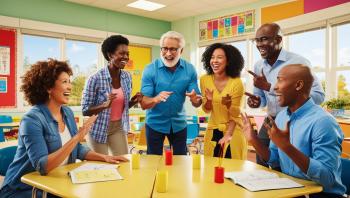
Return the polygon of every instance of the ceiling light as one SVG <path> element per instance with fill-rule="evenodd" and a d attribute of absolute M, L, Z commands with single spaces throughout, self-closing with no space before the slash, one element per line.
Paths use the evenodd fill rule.
<path fill-rule="evenodd" d="M 165 7 L 165 5 L 161 4 L 148 1 L 144 0 L 139 0 L 137 1 L 136 1 L 127 5 L 129 7 L 131 7 L 144 10 L 148 11 L 152 11 Z"/>

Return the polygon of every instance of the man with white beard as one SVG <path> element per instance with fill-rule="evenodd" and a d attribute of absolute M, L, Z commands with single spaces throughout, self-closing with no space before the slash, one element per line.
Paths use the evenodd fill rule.
<path fill-rule="evenodd" d="M 194 107 L 199 107 L 202 102 L 200 93 L 197 82 L 197 74 L 194 66 L 190 63 L 180 58 L 185 44 L 184 38 L 180 33 L 173 31 L 169 31 L 162 35 L 160 42 L 160 57 L 147 66 L 143 72 L 142 81 L 141 92 L 143 96 L 141 103 L 142 109 L 147 109 L 146 118 L 147 154 L 151 154 L 162 155 L 163 147 L 163 143 L 166 135 L 168 139 L 175 155 L 186 155 L 187 150 L 186 145 L 187 129 L 186 114 L 184 108 L 184 102 L 187 95 Z"/>

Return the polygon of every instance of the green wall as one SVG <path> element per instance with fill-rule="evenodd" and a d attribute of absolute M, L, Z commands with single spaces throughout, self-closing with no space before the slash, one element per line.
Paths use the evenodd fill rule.
<path fill-rule="evenodd" d="M 0 0 L 0 15 L 15 17 L 52 23 L 88 28 L 105 31 L 109 31 L 145 37 L 159 39 L 161 34 L 171 29 L 171 23 L 166 21 L 159 20 L 128 14 L 77 4 L 63 1 L 64 0 Z"/>

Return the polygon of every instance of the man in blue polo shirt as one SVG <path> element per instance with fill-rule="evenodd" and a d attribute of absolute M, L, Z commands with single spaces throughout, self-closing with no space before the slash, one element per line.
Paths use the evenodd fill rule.
<path fill-rule="evenodd" d="M 271 142 L 269 148 L 265 146 L 254 131 L 247 116 L 242 115 L 244 124 L 244 133 L 247 139 L 254 147 L 258 155 L 271 166 L 277 165 L 281 167 L 282 172 L 295 177 L 314 181 L 323 186 L 323 192 L 309 195 L 310 198 L 341 198 L 345 191 L 345 187 L 341 181 L 341 169 L 342 169 L 340 156 L 341 152 L 341 146 L 344 135 L 335 119 L 328 113 L 318 105 L 314 101 L 310 96 L 310 92 L 313 81 L 313 77 L 308 66 L 295 64 L 286 66 L 279 71 L 274 89 L 278 103 L 282 107 L 287 107 L 280 111 L 275 120 L 269 115 L 268 122 L 264 124 Z"/>
<path fill-rule="evenodd" d="M 179 33 L 174 31 L 170 31 L 162 35 L 160 41 L 161 53 L 160 51 L 161 58 L 157 59 L 147 66 L 143 72 L 141 91 L 143 95 L 141 106 L 143 109 L 147 109 L 146 118 L 147 153 L 152 154 L 161 155 L 163 150 L 163 143 L 166 135 L 168 139 L 175 155 L 186 155 L 187 150 L 186 145 L 187 129 L 186 116 L 184 108 L 184 102 L 187 95 L 194 107 L 199 107 L 202 102 L 197 82 L 197 74 L 193 65 L 180 58 L 182 52 L 185 45 L 184 37 Z"/>

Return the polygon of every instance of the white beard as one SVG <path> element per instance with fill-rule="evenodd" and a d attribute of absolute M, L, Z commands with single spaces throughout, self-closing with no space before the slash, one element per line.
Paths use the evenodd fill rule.
<path fill-rule="evenodd" d="M 176 66 L 176 65 L 178 62 L 180 58 L 180 56 L 176 56 L 172 61 L 167 60 L 162 56 L 161 55 L 161 59 L 165 66 L 168 67 L 172 67 Z"/>

